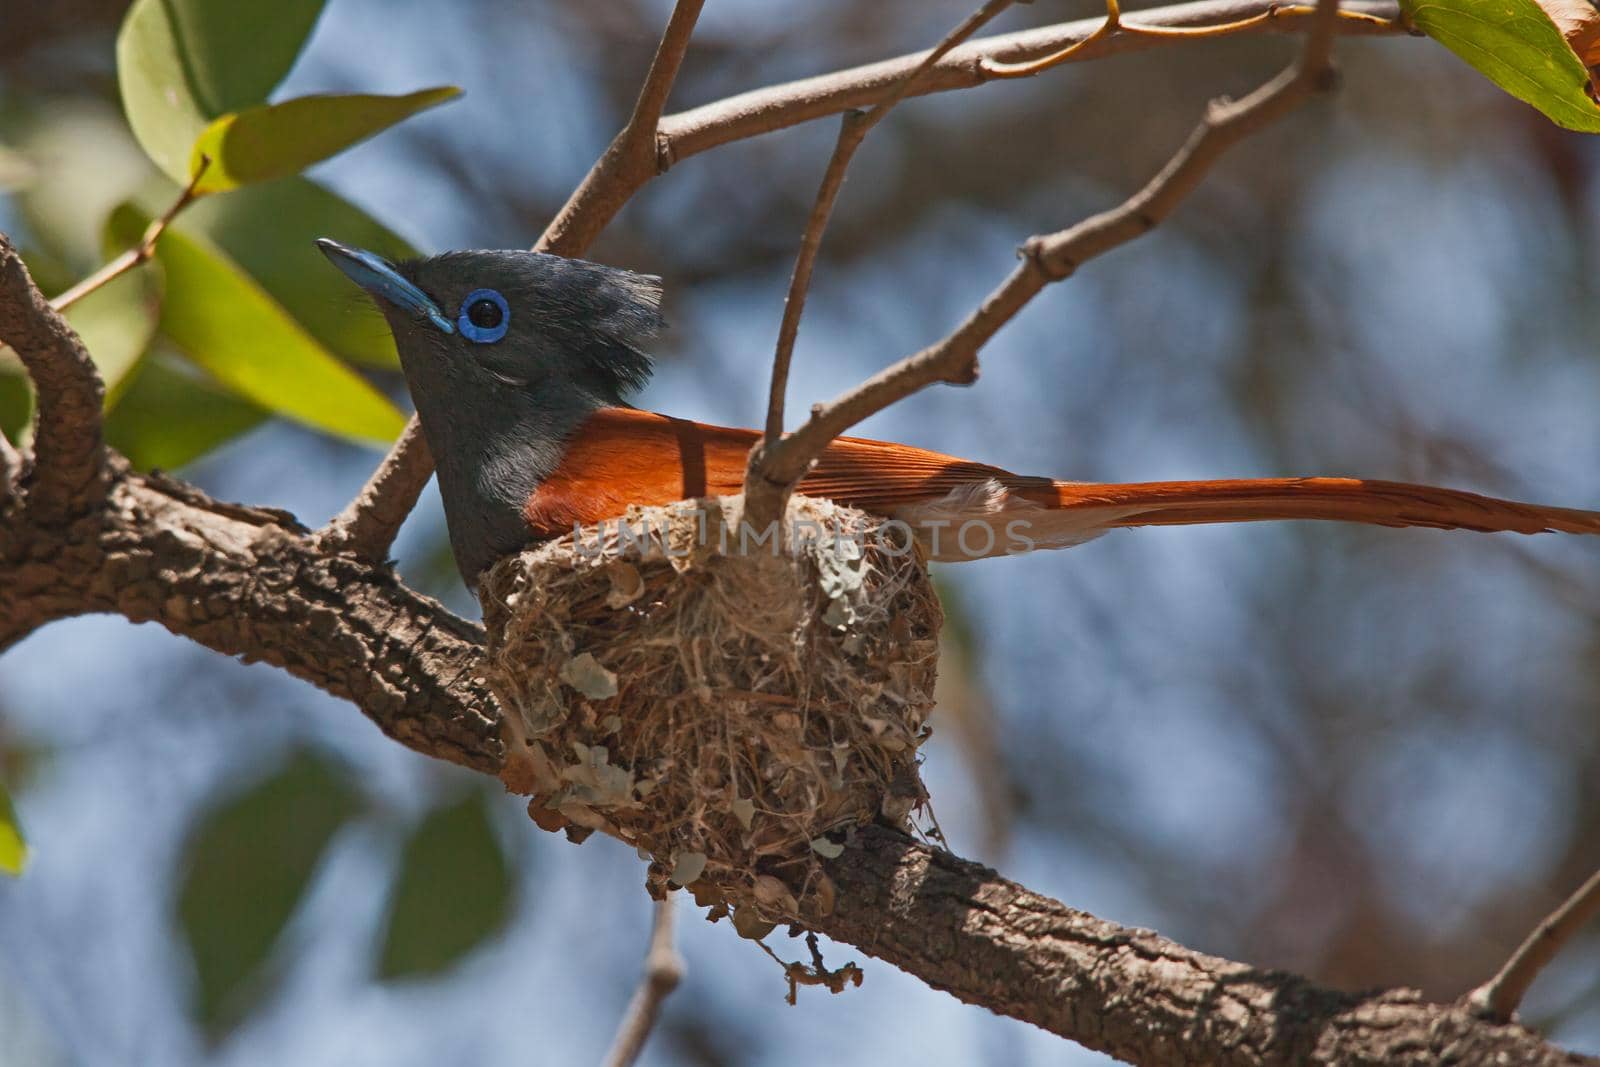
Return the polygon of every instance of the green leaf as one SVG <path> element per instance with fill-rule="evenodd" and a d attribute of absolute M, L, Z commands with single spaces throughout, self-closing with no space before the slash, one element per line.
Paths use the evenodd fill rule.
<path fill-rule="evenodd" d="M 1559 126 L 1583 132 L 1600 132 L 1600 109 L 1587 94 L 1591 74 L 1544 9 L 1534 0 L 1401 0 L 1402 11 L 1416 27 L 1460 57 L 1508 93 L 1538 109 Z"/>
<path fill-rule="evenodd" d="M 175 181 L 186 182 L 192 145 L 213 117 L 260 104 L 288 72 L 322 10 L 324 0 L 277 0 L 273 3 L 240 3 L 235 0 L 135 0 L 121 26 L 116 49 L 119 84 L 128 121 L 145 152 Z"/>
<path fill-rule="evenodd" d="M 448 968 L 503 927 L 510 915 L 513 893 L 510 869 L 489 820 L 486 794 L 476 790 L 459 802 L 434 809 L 417 825 L 403 849 L 399 874 L 390 890 L 383 942 L 377 966 L 380 977 L 390 979 L 436 975 Z"/>
<path fill-rule="evenodd" d="M 295 62 L 325 6 L 325 0 L 275 0 L 271 3 L 241 3 L 237 0 L 161 0 L 171 13 L 198 102 L 212 116 L 259 104 L 282 81 Z"/>
<path fill-rule="evenodd" d="M 258 425 L 269 416 L 264 410 L 217 387 L 175 356 L 158 350 L 147 355 L 127 381 L 121 400 L 106 418 L 105 440 L 125 455 L 136 469 L 147 471 L 155 469 L 176 470 Z"/>
<path fill-rule="evenodd" d="M 198 174 L 203 156 L 210 161 L 195 189 L 202 193 L 218 192 L 294 174 L 384 130 L 410 116 L 459 95 L 457 87 L 436 87 L 401 96 L 359 94 L 306 96 L 225 115 L 212 122 L 193 144 L 189 174 Z"/>
<path fill-rule="evenodd" d="M 172 179 L 185 182 L 191 145 L 206 126 L 208 117 L 185 74 L 185 64 L 171 6 L 166 0 L 135 0 L 119 31 L 116 52 L 119 85 L 127 118 L 137 140 L 152 160 Z"/>
<path fill-rule="evenodd" d="M 311 180 L 297 176 L 237 190 L 227 196 L 202 199 L 184 216 L 186 226 L 203 232 L 237 262 L 322 343 L 342 358 L 371 366 L 398 370 L 399 364 L 392 337 L 379 312 L 332 267 L 313 244 L 317 237 L 326 236 L 379 253 L 392 261 L 417 256 L 415 249 L 359 208 Z"/>
<path fill-rule="evenodd" d="M 25 868 L 28 860 L 28 848 L 21 832 L 10 796 L 4 785 L 0 782 L 0 871 L 13 876 L 20 876 Z"/>
<path fill-rule="evenodd" d="M 177 922 L 195 968 L 194 1013 L 209 1037 L 216 1041 L 241 1021 L 264 996 L 272 985 L 267 965 L 273 949 L 298 906 L 334 834 L 359 811 L 359 799 L 342 774 L 319 757 L 301 751 L 272 774 L 207 811 L 192 830 L 185 849 L 176 904 Z"/>
<path fill-rule="evenodd" d="M 405 419 L 389 400 L 317 342 L 277 302 L 220 250 L 178 228 L 169 227 L 157 243 L 156 254 L 166 278 L 166 297 L 161 307 L 160 330 L 192 361 L 238 395 L 273 412 L 336 435 L 362 442 L 388 443 L 398 435 Z M 117 209 L 127 218 L 119 226 L 147 216 L 130 204 Z"/>

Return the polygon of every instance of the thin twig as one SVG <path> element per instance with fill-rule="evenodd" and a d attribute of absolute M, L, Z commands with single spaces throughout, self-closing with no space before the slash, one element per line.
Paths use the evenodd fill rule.
<path fill-rule="evenodd" d="M 1057 233 L 1032 237 L 1022 246 L 1022 263 L 950 336 L 888 368 L 828 404 L 816 407 L 805 424 L 764 451 L 760 477 L 747 479 L 746 521 L 757 522 L 781 514 L 783 496 L 832 440 L 859 421 L 935 382 L 970 383 L 977 376 L 977 353 L 986 342 L 1046 285 L 1069 276 L 1085 261 L 1147 233 L 1167 217 L 1199 182 L 1226 150 L 1293 109 L 1314 91 L 1330 87 L 1333 80 L 1329 62 L 1338 0 L 1319 0 L 1316 23 L 1297 62 L 1241 101 L 1214 100 L 1188 141 L 1146 186 L 1120 206 Z"/>
<path fill-rule="evenodd" d="M 658 1019 L 662 1003 L 682 980 L 685 964 L 673 945 L 673 900 L 670 893 L 655 903 L 653 924 L 641 982 L 629 1004 L 605 1062 L 608 1067 L 630 1067 L 637 1059 Z"/>
<path fill-rule="evenodd" d="M 774 358 L 763 442 L 756 451 L 777 441 L 783 431 L 785 394 L 792 355 L 816 259 L 826 227 L 853 156 L 871 129 L 879 123 L 896 104 L 906 97 L 937 62 L 1007 8 L 1014 0 L 990 0 L 947 34 L 894 89 L 867 112 L 847 111 L 802 237 L 785 302 Z M 751 473 L 758 468 L 753 456 Z"/>
<path fill-rule="evenodd" d="M 1007 63 L 988 58 L 980 59 L 980 67 L 985 73 L 996 78 L 1012 78 L 1031 77 L 1079 57 L 1080 53 L 1108 35 L 1118 32 L 1128 35 L 1143 35 L 1150 38 L 1212 38 L 1235 35 L 1259 27 L 1272 20 L 1297 15 L 1314 14 L 1314 7 L 1303 4 L 1271 5 L 1266 10 L 1223 23 L 1188 26 L 1136 26 L 1123 23 L 1119 0 L 1106 0 L 1107 14 L 1100 27 L 1088 36 L 1051 55 L 1016 63 Z M 1371 24 L 1383 30 L 1393 29 L 1398 24 L 1396 18 L 1385 18 L 1357 11 L 1340 11 L 1341 17 Z"/>
<path fill-rule="evenodd" d="M 137 244 L 114 258 L 92 274 L 51 300 L 51 306 L 58 312 L 64 311 L 85 296 L 151 259 L 160 236 L 183 210 L 198 198 L 197 187 L 210 164 L 210 157 L 202 154 L 194 173 L 179 195 L 163 214 L 151 222 Z"/>
<path fill-rule="evenodd" d="M 566 256 L 580 255 L 638 189 L 659 173 L 656 129 L 691 39 L 704 0 L 679 0 L 669 19 L 627 124 L 591 169 L 541 236 L 534 249 Z M 402 433 L 355 498 L 318 536 L 321 543 L 375 562 L 386 557 L 403 522 L 414 507 L 435 467 L 417 417 L 413 414 Z"/>
<path fill-rule="evenodd" d="M 756 89 L 663 117 L 659 129 L 661 164 L 664 168 L 709 149 L 855 109 L 869 108 L 890 92 L 921 62 L 925 53 L 912 53 L 856 67 Z M 949 52 L 919 80 L 911 96 L 979 87 L 998 78 L 984 69 L 985 64 L 1025 62 L 1056 54 L 1094 34 L 1106 21 L 1099 16 L 1039 28 L 975 39 Z M 1139 18 L 1142 29 L 1193 27 L 1247 19 L 1281 6 L 1280 0 L 1201 0 L 1128 13 Z M 1391 36 L 1409 33 L 1393 0 L 1354 0 L 1341 6 L 1343 12 L 1370 15 L 1370 19 L 1340 19 L 1335 28 L 1340 35 Z M 1107 34 L 1069 57 L 1075 63 L 1188 42 L 1183 38 L 1119 32 Z M 1314 15 L 1298 7 L 1234 32 L 1234 36 L 1303 33 L 1312 23 Z"/>
<path fill-rule="evenodd" d="M 1465 1003 L 1479 1015 L 1499 1023 L 1509 1023 L 1533 981 L 1580 929 L 1600 914 L 1600 872 L 1599 870 L 1555 910 L 1540 922 L 1494 976 L 1466 996 Z"/>
<path fill-rule="evenodd" d="M 677 0 L 627 124 L 581 182 L 545 230 L 535 249 L 568 256 L 581 254 L 639 188 L 663 170 L 658 161 L 657 140 L 660 120 L 693 34 L 704 0 Z"/>
<path fill-rule="evenodd" d="M 0 339 L 11 347 L 22 361 L 36 393 L 35 427 L 32 439 L 33 466 L 25 487 L 28 509 L 42 522 L 62 519 L 85 506 L 93 487 L 103 479 L 105 451 L 101 435 L 104 384 L 83 342 L 34 285 L 21 258 L 5 234 L 0 234 Z"/>

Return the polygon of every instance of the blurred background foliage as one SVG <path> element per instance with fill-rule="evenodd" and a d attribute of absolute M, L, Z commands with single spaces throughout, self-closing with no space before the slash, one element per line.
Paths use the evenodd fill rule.
<path fill-rule="evenodd" d="M 1065 901 L 1215 952 L 1351 988 L 1406 983 L 1444 999 L 1475 985 L 1600 859 L 1600 562 L 1583 543 L 1305 526 L 1125 532 L 1071 551 L 942 570 L 950 627 L 928 778 L 951 845 Z M 353 710 L 267 668 L 239 664 L 121 619 L 52 625 L 0 661 L 0 766 L 33 853 L 24 877 L 0 885 L 0 1063 L 591 1062 L 600 1057 L 634 983 L 650 921 L 637 857 L 600 838 L 578 849 L 534 830 L 515 801 L 387 741 Z M 108 381 L 108 437 L 139 466 L 175 469 L 211 492 L 326 521 L 361 484 L 407 405 L 384 324 L 312 248 L 322 234 L 386 252 L 528 245 L 624 118 L 669 7 L 664 0 L 424 3 L 345 0 L 223 5 L 173 0 L 7 4 L 0 41 L 0 216 L 48 293 L 62 292 L 136 239 L 194 174 L 197 138 L 214 151 L 202 197 L 161 238 L 154 260 L 71 309 Z M 993 343 L 978 387 L 931 391 L 872 420 L 863 431 L 1029 471 L 1098 481 L 1325 472 L 1420 480 L 1574 506 L 1600 505 L 1594 145 L 1498 92 L 1428 41 L 1345 41 L 1343 90 L 1238 150 L 1166 228 L 1044 295 Z M 1211 95 L 1244 93 L 1289 57 L 1290 40 L 1193 43 L 904 104 L 860 155 L 828 238 L 796 358 L 793 403 L 810 404 L 943 333 L 1009 269 L 1019 240 L 1114 204 L 1166 159 Z M 685 160 L 632 203 L 589 255 L 666 277 L 671 330 L 644 406 L 710 421 L 757 425 L 787 272 L 835 127 L 825 121 Z M 681 924 L 690 969 L 646 1061 L 731 1066 L 809 1061 L 1090 1062 L 1099 1059 L 868 962 L 865 987 L 784 1007 L 782 972 L 724 926 Z M 965 1 L 790 4 L 710 3 L 674 99 L 677 107 L 926 46 L 966 12 Z M 1600 938 L 1590 933 L 1540 980 L 1525 1014 L 1565 1045 L 1600 1052 Z M 455 576 L 431 491 L 395 549 L 405 579 L 468 614 L 477 611 Z M 263 110 L 314 93 L 367 94 L 334 102 L 311 153 L 296 111 Z M 19 434 L 30 402 L 14 365 L 0 365 L 0 428 Z M 1018 6 L 1001 29 L 1092 14 L 1092 1 Z M 230 136 L 282 147 L 276 165 L 255 170 L 227 155 Z M 336 150 L 450 95 L 466 93 L 346 152 Z"/>

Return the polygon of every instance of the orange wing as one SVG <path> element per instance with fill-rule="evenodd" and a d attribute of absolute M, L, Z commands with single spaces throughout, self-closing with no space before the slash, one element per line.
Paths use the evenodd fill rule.
<path fill-rule="evenodd" d="M 544 539 L 570 533 L 575 523 L 587 525 L 622 515 L 630 504 L 659 505 L 693 497 L 739 494 L 749 453 L 760 434 L 754 430 L 713 426 L 632 409 L 608 408 L 596 412 L 575 435 L 559 472 L 544 482 L 529 501 L 523 513 L 535 535 Z M 995 478 L 1049 487 L 1048 479 L 1021 479 L 1000 469 L 902 445 L 854 438 L 838 438 L 797 488 L 802 494 L 830 499 L 877 514 L 890 515 L 899 507 L 939 498 L 965 486 Z"/>
<path fill-rule="evenodd" d="M 961 523 L 1026 524 L 1029 547 L 1062 547 L 1115 527 L 1300 519 L 1495 531 L 1600 534 L 1600 513 L 1519 503 L 1460 491 L 1404 483 L 1338 478 L 1292 478 L 1104 484 L 1070 483 L 1015 475 L 1002 469 L 899 444 L 843 437 L 833 443 L 798 487 L 799 492 L 905 521 L 924 532 Z M 559 472 L 543 482 L 523 511 L 534 537 L 549 538 L 623 514 L 631 504 L 657 505 L 699 496 L 739 493 L 748 453 L 760 434 L 753 430 L 711 426 L 632 409 L 610 408 L 595 413 L 574 438 Z M 991 551 L 934 551 L 934 559 L 964 559 L 1001 553 L 990 538 Z"/>

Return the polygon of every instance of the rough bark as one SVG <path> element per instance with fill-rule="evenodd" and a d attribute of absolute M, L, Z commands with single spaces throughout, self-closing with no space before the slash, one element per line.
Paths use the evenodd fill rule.
<path fill-rule="evenodd" d="M 497 710 L 479 675 L 482 630 L 403 585 L 391 568 L 319 550 L 292 516 L 277 511 L 220 503 L 174 479 L 134 474 L 115 458 L 106 467 L 104 495 L 66 522 L 38 522 L 25 512 L 0 525 L 0 650 L 51 620 L 89 613 L 116 613 L 136 622 L 154 622 L 221 653 L 273 664 L 359 706 L 385 733 L 418 751 L 488 773 L 496 773 L 503 757 Z"/>
<path fill-rule="evenodd" d="M 1284 1065 L 1581 1064 L 1595 1061 L 1548 1045 L 1535 1033 L 1516 1025 L 1486 1025 L 1467 1005 L 1426 1003 L 1414 989 L 1348 993 L 1322 988 L 1297 975 L 1261 969 L 1194 951 L 1150 931 L 1119 926 L 1024 889 L 985 867 L 918 843 L 888 829 L 872 827 L 826 868 L 838 891 L 834 913 L 811 922 L 818 930 L 909 971 L 931 986 L 1137 1064 Z"/>

